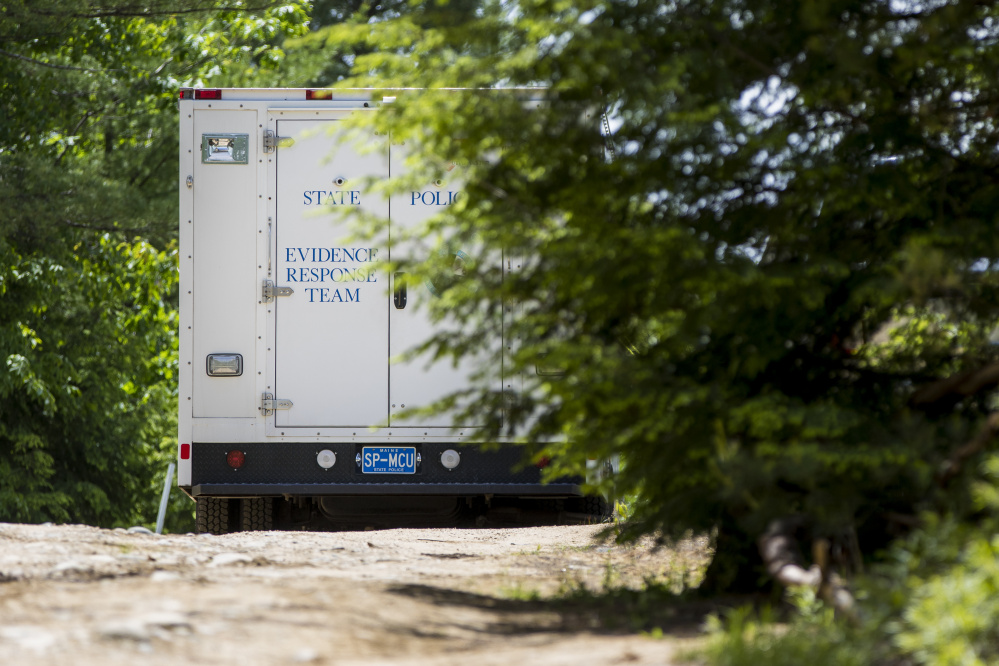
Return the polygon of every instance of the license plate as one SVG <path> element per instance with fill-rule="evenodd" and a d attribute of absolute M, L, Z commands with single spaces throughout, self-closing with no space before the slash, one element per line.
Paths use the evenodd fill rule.
<path fill-rule="evenodd" d="M 369 474 L 416 474 L 416 447 L 362 447 L 362 473 Z"/>

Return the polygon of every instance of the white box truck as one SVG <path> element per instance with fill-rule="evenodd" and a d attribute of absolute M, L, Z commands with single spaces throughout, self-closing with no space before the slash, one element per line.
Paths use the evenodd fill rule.
<path fill-rule="evenodd" d="M 405 413 L 467 385 L 474 362 L 453 366 L 449 359 L 428 366 L 425 359 L 391 362 L 433 332 L 420 300 L 434 297 L 434 284 L 406 287 L 379 262 L 406 254 L 405 244 L 349 243 L 350 210 L 360 209 L 388 220 L 390 239 L 454 201 L 459 183 L 438 181 L 389 197 L 371 191 L 372 180 L 397 178 L 404 173 L 404 148 L 372 133 L 366 150 L 339 138 L 337 126 L 352 113 L 375 112 L 384 99 L 367 91 L 288 89 L 183 89 L 180 93 L 180 339 L 178 477 L 180 487 L 197 501 L 197 529 L 214 533 L 299 525 L 377 514 L 450 517 L 461 507 L 503 498 L 579 498 L 579 479 L 541 484 L 541 470 L 522 463 L 522 450 L 510 443 L 488 451 L 469 444 L 478 424 L 449 417 L 415 418 Z M 495 367 L 495 381 L 508 391 L 520 391 L 522 382 Z"/>

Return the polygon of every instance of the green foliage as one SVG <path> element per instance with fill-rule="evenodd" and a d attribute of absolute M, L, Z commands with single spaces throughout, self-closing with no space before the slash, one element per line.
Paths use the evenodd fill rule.
<path fill-rule="evenodd" d="M 398 15 L 407 8 L 407 0 L 384 0 L 376 4 L 361 0 L 317 0 L 312 3 L 309 23 L 310 33 L 305 37 L 289 41 L 289 57 L 280 85 L 284 87 L 312 87 L 327 86 L 347 78 L 358 55 L 364 55 L 371 52 L 372 47 L 343 41 L 324 29 L 347 21 L 374 24 Z"/>
<path fill-rule="evenodd" d="M 998 359 L 988 335 L 999 319 L 997 212 L 999 192 L 990 176 L 999 165 L 993 107 L 998 96 L 999 10 L 994 3 L 857 3 L 849 0 L 583 3 L 532 0 L 516 3 L 414 2 L 376 23 L 363 16 L 312 36 L 357 52 L 351 86 L 431 89 L 424 93 L 395 90 L 396 102 L 361 120 L 414 147 L 408 188 L 448 174 L 463 183 L 463 198 L 417 232 L 441 246 L 475 248 L 465 278 L 435 301 L 441 331 L 427 346 L 440 355 L 492 354 L 493 365 L 523 378 L 524 390 L 512 395 L 484 383 L 464 400 L 488 427 L 483 439 L 511 433 L 545 445 L 552 475 L 582 470 L 586 459 L 619 455 L 628 462 L 614 481 L 618 493 L 642 492 L 631 524 L 635 532 L 719 529 L 734 536 L 749 562 L 755 538 L 774 517 L 803 513 L 812 532 L 840 540 L 855 532 L 867 554 L 888 544 L 893 517 L 933 508 L 969 511 L 968 471 L 948 485 L 939 480 L 954 451 L 972 438 L 995 403 L 987 386 L 925 404 L 913 399 L 919 387 L 959 372 L 973 372 Z M 544 102 L 525 109 L 524 96 L 498 88 L 544 86 Z M 738 566 L 722 585 L 757 585 L 756 574 Z M 562 378 L 536 372 L 540 364 L 565 371 Z M 511 344 L 502 353 L 490 345 L 502 334 Z M 506 276 L 496 268 L 502 260 L 520 267 Z M 612 136 L 602 136 L 601 113 L 607 113 Z"/>
<path fill-rule="evenodd" d="M 999 560 L 997 556 L 999 537 L 976 536 L 966 543 L 957 561 L 943 572 L 930 576 L 924 581 L 910 581 L 911 598 L 902 617 L 903 623 L 896 637 L 896 643 L 901 650 L 912 654 L 918 663 L 951 666 L 971 664 L 984 666 L 999 660 Z"/>
<path fill-rule="evenodd" d="M 836 622 L 831 610 L 813 606 L 817 601 L 798 603 L 798 609 L 805 612 L 789 632 L 784 632 L 773 620 L 773 616 L 765 611 L 759 620 L 752 619 L 751 608 L 741 608 L 728 614 L 724 622 L 715 617 L 710 618 L 706 628 L 712 637 L 702 655 L 714 666 L 749 666 L 763 663 L 775 666 L 798 666 L 805 663 L 817 666 L 866 666 L 873 663 L 864 643 L 859 643 L 850 627 Z"/>
<path fill-rule="evenodd" d="M 904 582 L 904 595 L 900 613 L 885 625 L 897 649 L 911 656 L 916 663 L 946 666 L 992 664 L 999 660 L 999 511 L 999 456 L 991 455 L 984 463 L 984 479 L 974 484 L 973 492 L 975 505 L 987 515 L 981 523 L 969 525 L 950 519 L 940 521 L 929 515 L 925 527 L 894 549 L 891 569 L 886 568 L 880 581 L 880 596 L 897 602 L 900 592 L 892 583 Z"/>
<path fill-rule="evenodd" d="M 143 489 L 142 479 L 150 477 L 163 424 L 154 420 L 177 409 L 171 380 L 176 376 L 176 313 L 171 304 L 177 283 L 175 250 L 158 251 L 144 242 L 124 243 L 105 235 L 76 245 L 62 263 L 40 254 L 22 256 L 7 244 L 3 244 L 1 321 L 14 323 L 0 329 L 6 372 L 0 374 L 0 440 L 6 444 L 0 463 L 0 505 L 3 519 L 21 521 L 76 520 L 102 525 L 128 520 Z"/>
<path fill-rule="evenodd" d="M 794 598 L 799 612 L 784 631 L 773 622 L 773 615 L 766 612 L 754 620 L 747 608 L 732 614 L 723 622 L 715 618 L 710 627 L 712 638 L 704 655 L 711 664 L 720 666 L 761 663 L 800 663 L 807 658 L 810 663 L 838 665 L 885 663 L 954 666 L 995 664 L 999 657 L 999 600 L 999 456 L 992 455 L 985 461 L 985 480 L 974 484 L 975 503 L 984 514 L 973 524 L 926 513 L 923 526 L 893 546 L 874 572 L 858 581 L 858 621 L 851 622 L 837 616 L 806 592 Z"/>
<path fill-rule="evenodd" d="M 146 523 L 154 521 L 167 464 L 176 454 L 176 344 L 177 88 L 195 85 L 274 85 L 285 60 L 282 41 L 307 32 L 307 2 L 265 2 L 255 9 L 213 0 L 99 0 L 83 3 L 60 0 L 13 0 L 0 8 L 0 79 L 5 84 L 0 109 L 0 199 L 5 215 L 0 221 L 0 521 L 76 521 L 102 525 Z M 191 503 L 175 491 L 168 529 L 187 531 L 193 525 Z"/>

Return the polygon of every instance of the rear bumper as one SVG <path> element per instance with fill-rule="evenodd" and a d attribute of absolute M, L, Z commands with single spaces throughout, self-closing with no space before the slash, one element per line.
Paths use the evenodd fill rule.
<path fill-rule="evenodd" d="M 363 474 L 357 460 L 365 444 L 352 442 L 328 443 L 293 442 L 232 444 L 195 442 L 191 446 L 192 475 L 191 496 L 245 497 L 252 496 L 436 495 L 466 496 L 487 494 L 513 496 L 578 496 L 583 479 L 563 478 L 547 484 L 541 482 L 541 470 L 523 461 L 524 449 L 510 445 L 484 451 L 480 447 L 421 441 L 400 445 L 416 447 L 420 461 L 414 474 Z M 441 454 L 449 448 L 460 453 L 460 462 L 455 469 L 447 469 L 441 463 Z M 234 470 L 225 462 L 228 452 L 236 449 L 246 454 L 241 469 Z M 318 464 L 317 457 L 322 450 L 331 450 L 337 461 L 328 470 Z"/>
<path fill-rule="evenodd" d="M 572 483 L 530 484 L 470 484 L 356 483 L 352 484 L 198 484 L 191 488 L 191 496 L 240 497 L 281 496 L 382 496 L 391 495 L 398 496 L 409 495 L 460 496 L 489 495 L 522 497 L 529 496 L 581 496 L 580 486 Z"/>

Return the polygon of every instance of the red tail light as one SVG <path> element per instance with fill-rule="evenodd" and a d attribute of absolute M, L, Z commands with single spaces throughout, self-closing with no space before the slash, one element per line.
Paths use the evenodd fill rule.
<path fill-rule="evenodd" d="M 245 456 L 244 452 L 237 450 L 230 450 L 226 456 L 226 462 L 234 470 L 241 468 L 245 461 Z"/>
<path fill-rule="evenodd" d="M 222 93 L 221 89 L 194 89 L 194 98 L 197 99 L 218 100 L 222 100 Z"/>
<path fill-rule="evenodd" d="M 333 91 L 328 89 L 306 89 L 306 100 L 330 100 L 333 96 Z"/>

